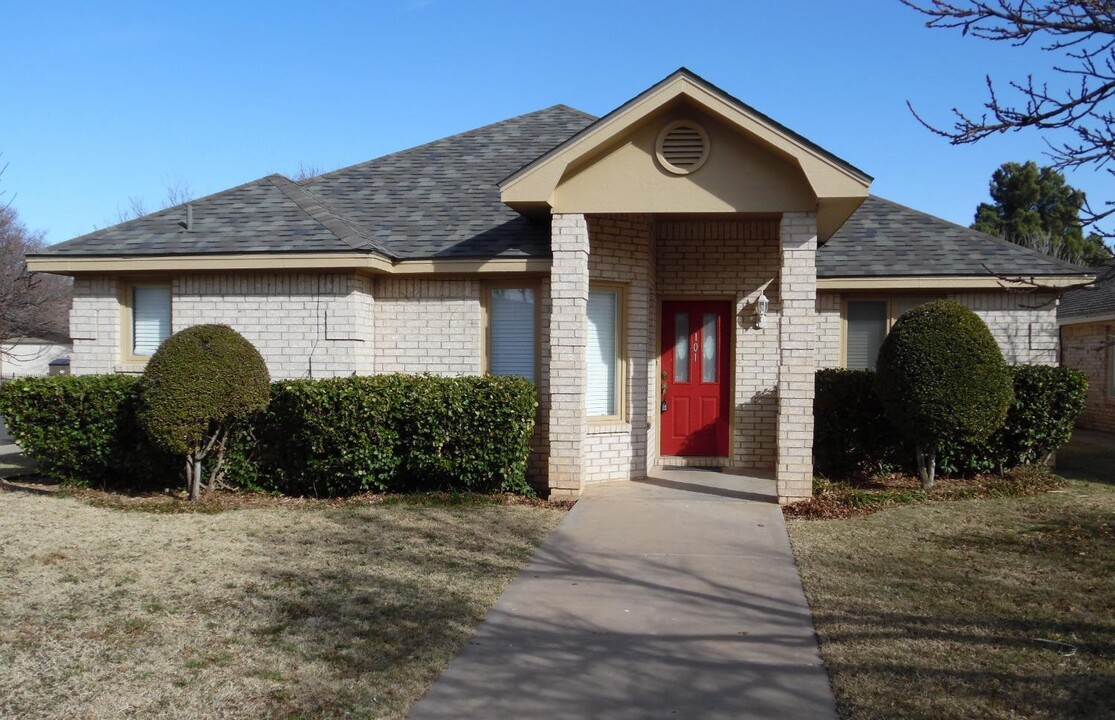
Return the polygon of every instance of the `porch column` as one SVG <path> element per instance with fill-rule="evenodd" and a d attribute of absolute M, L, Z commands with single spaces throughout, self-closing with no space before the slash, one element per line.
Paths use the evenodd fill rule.
<path fill-rule="evenodd" d="M 551 302 L 549 333 L 549 445 L 548 478 L 551 497 L 578 497 L 583 489 L 586 461 L 584 454 L 587 425 L 585 398 L 587 379 L 586 373 L 587 303 L 589 288 L 588 258 L 589 240 L 586 218 L 581 214 L 553 214 L 551 220 L 551 241 L 552 259 L 550 288 Z"/>
<path fill-rule="evenodd" d="M 780 235 L 781 263 L 779 287 L 781 306 L 779 325 L 780 362 L 778 380 L 777 453 L 776 479 L 779 502 L 784 504 L 810 497 L 812 493 L 813 406 L 815 373 L 816 313 L 816 264 L 817 230 L 816 213 L 786 213 L 782 216 Z"/>

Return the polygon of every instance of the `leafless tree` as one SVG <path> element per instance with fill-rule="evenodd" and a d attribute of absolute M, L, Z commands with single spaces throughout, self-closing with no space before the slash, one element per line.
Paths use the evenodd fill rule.
<path fill-rule="evenodd" d="M 314 163 L 304 163 L 300 162 L 298 170 L 291 175 L 290 179 L 296 182 L 309 179 L 322 173 L 321 167 Z"/>
<path fill-rule="evenodd" d="M 181 178 L 175 178 L 163 177 L 165 195 L 158 209 L 165 209 L 186 203 L 192 200 L 194 196 L 188 182 Z M 126 204 L 117 208 L 114 220 L 107 224 L 119 224 L 146 215 L 150 212 L 146 202 L 141 196 L 130 196 Z"/>
<path fill-rule="evenodd" d="M 990 136 L 1031 129 L 1043 132 L 1056 168 L 1093 167 L 1115 175 L 1115 114 L 1110 103 L 1115 95 L 1115 0 L 901 0 L 904 4 L 928 16 L 928 28 L 958 30 L 965 36 L 1019 46 L 1035 43 L 1052 55 L 1051 75 L 1061 81 L 1056 87 L 1031 75 L 1008 80 L 1006 92 L 987 75 L 988 97 L 979 115 L 953 108 L 955 117 L 952 129 L 944 129 L 923 119 L 910 104 L 910 109 L 924 126 L 956 145 L 976 143 Z M 1106 200 L 1099 209 L 1086 205 L 1083 220 L 1091 225 L 1115 214 L 1115 200 Z"/>
<path fill-rule="evenodd" d="M 20 220 L 11 200 L 4 197 L 4 191 L 0 189 L 0 344 L 19 337 L 40 337 L 67 334 L 67 317 L 70 300 L 70 283 L 68 278 L 28 272 L 25 256 L 44 247 L 43 234 L 30 231 Z M 7 355 L 10 351 L 0 345 L 0 353 Z M 6 166 L 0 169 L 1 177 Z"/>

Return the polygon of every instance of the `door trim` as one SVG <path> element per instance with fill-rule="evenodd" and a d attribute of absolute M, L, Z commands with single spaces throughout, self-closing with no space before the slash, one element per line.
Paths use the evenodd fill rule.
<path fill-rule="evenodd" d="M 658 467 L 660 458 L 678 458 L 683 456 L 663 455 L 661 437 L 662 429 L 661 397 L 663 342 L 662 334 L 663 322 L 663 307 L 666 302 L 705 301 L 718 301 L 727 303 L 729 307 L 728 317 L 730 328 L 727 351 L 728 359 L 728 404 L 729 408 L 728 429 L 728 453 L 723 467 L 730 467 L 735 456 L 736 404 L 737 335 L 739 328 L 740 296 L 718 293 L 703 294 L 691 293 L 689 294 L 661 294 L 657 296 L 655 330 L 657 347 L 654 357 L 654 395 L 652 404 L 656 439 L 653 464 Z"/>

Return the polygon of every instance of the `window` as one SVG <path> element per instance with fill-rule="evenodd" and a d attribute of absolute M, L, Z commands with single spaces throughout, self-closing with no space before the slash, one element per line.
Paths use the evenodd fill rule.
<path fill-rule="evenodd" d="M 1106 338 L 1107 362 L 1108 398 L 1115 398 L 1115 326 L 1109 329 Z"/>
<path fill-rule="evenodd" d="M 911 309 L 938 298 L 921 296 L 900 296 L 893 298 L 851 300 L 846 303 L 845 314 L 846 325 L 844 341 L 845 367 L 852 369 L 874 369 L 879 351 L 890 329 L 900 316 Z"/>
<path fill-rule="evenodd" d="M 847 303 L 846 367 L 853 369 L 874 369 L 878 353 L 888 331 L 888 311 L 886 301 L 855 301 Z"/>
<path fill-rule="evenodd" d="M 493 288 L 490 292 L 488 309 L 489 315 L 489 372 L 494 375 L 518 375 L 535 383 L 536 365 L 536 294 L 533 288 L 509 288 Z"/>
<path fill-rule="evenodd" d="M 622 378 L 620 350 L 621 306 L 621 292 L 619 288 L 590 289 L 587 308 L 588 332 L 586 352 L 587 379 L 586 396 L 587 415 L 591 418 L 610 418 L 619 416 L 622 403 L 620 378 Z"/>
<path fill-rule="evenodd" d="M 151 356 L 171 333 L 171 290 L 169 284 L 138 283 L 130 286 L 128 299 L 130 310 L 130 345 L 128 349 L 132 356 L 143 358 Z"/>

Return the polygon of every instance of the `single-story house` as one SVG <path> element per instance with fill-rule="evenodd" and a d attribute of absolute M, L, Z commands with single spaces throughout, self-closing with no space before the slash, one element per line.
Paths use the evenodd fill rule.
<path fill-rule="evenodd" d="M 1070 290 L 1063 295 L 1058 311 L 1058 321 L 1061 333 L 1061 364 L 1081 370 L 1089 377 L 1089 391 L 1085 408 L 1078 421 L 1078 426 L 1085 429 L 1115 433 L 1115 261 L 1111 261 L 1098 271 L 1094 285 Z"/>
<path fill-rule="evenodd" d="M 57 374 L 50 371 L 52 363 L 69 356 L 72 346 L 70 338 L 60 333 L 44 333 L 34 337 L 18 337 L 9 339 L 0 345 L 0 379 L 9 379 L 18 377 Z"/>
<path fill-rule="evenodd" d="M 530 473 L 553 496 L 576 496 L 590 482 L 642 478 L 658 466 L 718 467 L 768 477 L 783 503 L 811 495 L 814 373 L 818 367 L 869 367 L 890 326 L 902 311 L 930 298 L 955 297 L 985 318 L 1011 363 L 1055 363 L 1059 352 L 1055 301 L 1043 308 L 1006 290 L 997 275 L 1033 278 L 1051 290 L 1081 280 L 1075 267 L 869 194 L 872 176 L 683 68 L 601 118 L 558 105 L 298 182 L 274 175 L 50 247 L 30 260 L 31 269 L 73 276 L 73 373 L 136 372 L 169 333 L 197 323 L 228 323 L 257 345 L 275 378 L 403 372 L 519 374 L 538 383 L 540 408 Z"/>

